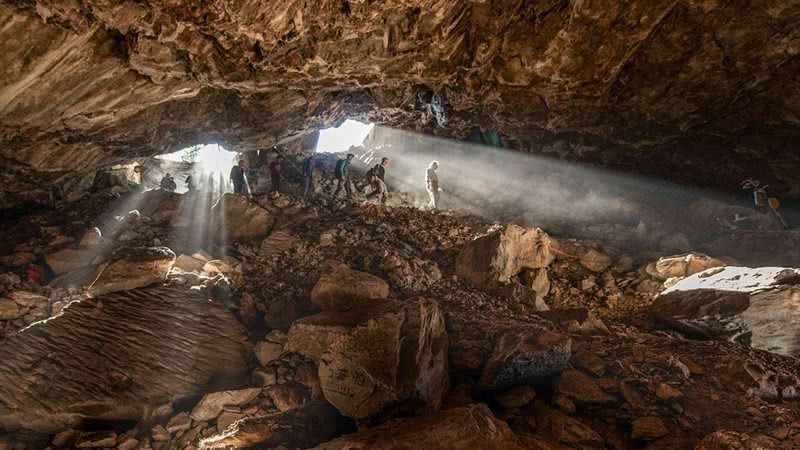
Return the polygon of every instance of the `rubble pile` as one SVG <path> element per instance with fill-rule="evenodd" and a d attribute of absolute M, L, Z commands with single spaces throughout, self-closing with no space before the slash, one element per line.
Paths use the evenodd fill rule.
<path fill-rule="evenodd" d="M 42 286 L 11 272 L 1 276 L 0 308 L 7 332 L 0 348 L 5 365 L 0 371 L 0 422 L 8 432 L 0 437 L 2 445 L 57 448 L 180 449 L 261 447 L 308 448 L 712 448 L 725 442 L 757 442 L 767 448 L 792 449 L 800 440 L 800 368 L 792 355 L 796 323 L 775 321 L 766 312 L 781 304 L 789 312 L 798 272 L 773 270 L 737 293 L 739 269 L 702 254 L 663 255 L 659 260 L 636 258 L 602 243 L 550 235 L 544 230 L 489 223 L 478 219 L 402 207 L 381 208 L 319 196 L 305 200 L 282 194 L 247 197 L 226 194 L 213 210 L 228 211 L 225 221 L 210 220 L 237 240 L 219 241 L 219 228 L 204 248 L 135 247 L 87 226 L 70 245 L 44 255 L 66 274 L 87 267 L 69 267 L 87 249 L 104 248 L 95 278 L 72 286 Z M 731 323 L 748 323 L 750 340 L 688 333 L 700 318 L 728 313 Z M 137 219 L 170 235 L 182 217 L 178 207 L 149 207 Z M 705 293 L 676 298 L 685 284 Z M 68 248 L 77 258 L 52 257 Z M 665 329 L 665 322 L 690 325 Z M 35 367 L 33 375 L 19 376 L 28 367 Z"/>

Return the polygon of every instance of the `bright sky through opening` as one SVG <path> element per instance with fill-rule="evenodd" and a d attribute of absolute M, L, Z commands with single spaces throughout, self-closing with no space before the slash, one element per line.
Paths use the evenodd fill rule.
<path fill-rule="evenodd" d="M 347 119 L 340 127 L 321 130 L 317 146 L 317 152 L 328 152 L 335 153 L 347 151 L 351 146 L 359 146 L 373 128 L 375 124 L 367 124 Z"/>

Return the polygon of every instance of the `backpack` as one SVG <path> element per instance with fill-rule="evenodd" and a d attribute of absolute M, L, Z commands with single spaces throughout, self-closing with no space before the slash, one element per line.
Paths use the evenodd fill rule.
<path fill-rule="evenodd" d="M 368 178 L 378 177 L 377 176 L 377 172 L 380 165 L 381 164 L 376 164 L 376 165 L 367 171 L 366 176 Z"/>

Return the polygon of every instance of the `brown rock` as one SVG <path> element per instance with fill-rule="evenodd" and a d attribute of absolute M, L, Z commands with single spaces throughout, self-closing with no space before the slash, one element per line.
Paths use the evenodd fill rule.
<path fill-rule="evenodd" d="M 187 430 L 191 427 L 191 420 L 188 414 L 184 412 L 182 412 L 169 420 L 165 428 L 171 434 Z"/>
<path fill-rule="evenodd" d="M 587 351 L 583 350 L 578 350 L 573 353 L 570 361 L 575 367 L 590 373 L 597 377 L 601 377 L 605 371 L 605 364 L 602 359 Z"/>
<path fill-rule="evenodd" d="M 280 411 L 284 411 L 298 407 L 307 402 L 310 398 L 310 392 L 306 387 L 298 383 L 288 383 L 270 388 L 268 392 L 276 408 Z"/>
<path fill-rule="evenodd" d="M 610 267 L 613 261 L 611 257 L 605 254 L 592 249 L 591 249 L 582 255 L 579 261 L 581 265 L 593 272 L 603 272 L 609 267 Z"/>
<path fill-rule="evenodd" d="M 87 419 L 109 417 L 130 420 L 138 420 L 146 404 L 162 399 L 193 396 L 209 390 L 214 382 L 224 388 L 241 383 L 248 370 L 242 343 L 246 338 L 243 328 L 231 313 L 195 291 L 179 288 L 150 288 L 115 293 L 73 303 L 58 316 L 36 324 L 23 332 L 8 338 L 0 349 L 0 426 L 11 427 L 22 425 L 30 429 L 46 431 L 65 429 L 78 413 Z M 49 395 L 42 395 L 39 388 L 52 373 L 58 373 L 58 383 L 47 383 Z M 25 368 L 37 367 L 42 371 L 23 378 L 17 375 Z"/>
<path fill-rule="evenodd" d="M 0 298 L 0 320 L 11 320 L 15 319 L 19 317 L 21 312 L 19 307 L 16 302 L 11 299 L 7 298 Z"/>
<path fill-rule="evenodd" d="M 494 350 L 484 367 L 481 382 L 482 387 L 488 389 L 501 389 L 511 386 L 535 382 L 559 373 L 568 366 L 571 353 L 571 339 L 567 336 L 533 328 L 508 331 L 499 337 L 495 344 Z"/>
<path fill-rule="evenodd" d="M 499 406 L 508 409 L 520 408 L 530 403 L 536 397 L 536 392 L 531 388 L 527 386 L 517 386 L 502 393 L 495 397 L 495 400 Z"/>
<path fill-rule="evenodd" d="M 199 272 L 203 271 L 204 262 L 191 256 L 182 254 L 177 257 L 174 264 L 174 267 L 181 270 L 185 272 Z"/>
<path fill-rule="evenodd" d="M 434 414 L 391 422 L 356 434 L 346 435 L 318 446 L 314 450 L 340 450 L 360 448 L 375 450 L 410 450 L 427 449 L 434 450 L 457 449 L 490 449 L 521 450 L 525 448 L 505 422 L 496 419 L 485 405 L 479 404 L 442 411 Z"/>
<path fill-rule="evenodd" d="M 45 261 L 56 276 L 61 275 L 76 269 L 87 267 L 98 254 L 97 250 L 90 248 L 83 248 L 81 249 L 65 249 L 45 255 Z"/>
<path fill-rule="evenodd" d="M 246 418 L 235 423 L 225 431 L 203 439 L 200 443 L 200 448 L 241 448 L 257 446 L 261 448 L 273 448 L 283 446 L 290 448 L 309 448 L 326 441 L 344 432 L 351 432 L 354 428 L 353 422 L 339 414 L 337 410 L 325 401 L 315 401 L 296 408 L 267 416 L 252 418 Z"/>
<path fill-rule="evenodd" d="M 274 213 L 249 199 L 245 195 L 226 193 L 213 207 L 211 211 L 211 228 L 218 242 L 228 242 L 237 241 L 246 242 L 259 241 L 266 237 L 268 231 L 274 223 Z"/>
<path fill-rule="evenodd" d="M 440 309 L 435 302 L 421 298 L 402 301 L 369 302 L 347 311 L 328 311 L 296 321 L 289 332 L 288 349 L 306 356 L 319 364 L 320 383 L 325 397 L 346 416 L 361 419 L 374 415 L 389 406 L 411 401 L 426 405 L 434 410 L 439 408 L 448 385 L 447 337 Z"/>
<path fill-rule="evenodd" d="M 632 440 L 652 440 L 668 435 L 668 429 L 661 418 L 653 416 L 645 416 L 637 419 L 633 422 L 631 436 Z"/>
<path fill-rule="evenodd" d="M 206 394 L 194 408 L 191 413 L 191 418 L 196 421 L 201 422 L 208 421 L 214 419 L 223 411 L 226 406 L 239 406 L 247 403 L 255 399 L 262 391 L 259 387 L 239 390 L 215 392 Z"/>
<path fill-rule="evenodd" d="M 141 247 L 135 248 L 125 247 L 116 251 L 112 257 L 110 262 L 100 273 L 90 288 L 92 295 L 97 296 L 119 291 L 139 288 L 163 282 L 175 260 L 175 254 L 169 249 L 165 247 Z"/>
<path fill-rule="evenodd" d="M 389 293 L 388 284 L 380 278 L 370 274 L 349 269 L 345 264 L 335 261 L 326 261 L 322 270 L 322 275 L 315 285 L 311 293 L 311 301 L 323 309 L 334 309 L 350 307 L 355 302 L 387 298 Z"/>
<path fill-rule="evenodd" d="M 457 275 L 474 286 L 483 289 L 492 288 L 499 284 L 508 283 L 525 269 L 537 269 L 546 267 L 553 261 L 554 257 L 550 250 L 550 237 L 540 229 L 528 229 L 513 225 L 508 225 L 501 229 L 467 243 L 458 256 L 456 262 L 456 271 Z"/>
<path fill-rule="evenodd" d="M 660 399 L 666 401 L 671 401 L 679 399 L 683 397 L 683 393 L 679 390 L 674 388 L 673 387 L 663 383 L 660 383 L 656 389 L 656 396 Z"/>
<path fill-rule="evenodd" d="M 93 432 L 89 433 L 82 433 L 78 439 L 75 446 L 78 448 L 95 448 L 112 447 L 116 446 L 117 435 L 113 432 Z"/>
<path fill-rule="evenodd" d="M 554 389 L 558 392 L 569 397 L 579 404 L 607 404 L 615 402 L 614 398 L 602 391 L 593 379 L 574 369 L 568 369 L 561 373 L 554 384 Z"/>
<path fill-rule="evenodd" d="M 566 415 L 560 411 L 549 408 L 538 400 L 534 405 L 534 414 L 537 434 L 547 435 L 556 441 L 572 448 L 601 448 L 603 443 L 602 437 L 590 427 L 577 420 Z"/>
<path fill-rule="evenodd" d="M 726 266 L 723 262 L 704 254 L 696 253 L 690 253 L 686 254 L 660 258 L 653 267 L 648 267 L 648 273 L 658 278 L 663 279 L 678 277 L 686 277 L 703 271 L 710 268 Z"/>
<path fill-rule="evenodd" d="M 275 359 L 279 358 L 282 353 L 286 344 L 287 338 L 286 334 L 279 330 L 273 330 L 266 336 L 264 341 L 257 343 L 254 349 L 255 355 L 261 365 L 265 366 Z"/>
<path fill-rule="evenodd" d="M 716 431 L 705 436 L 696 446 L 694 450 L 762 450 L 772 448 L 777 448 L 774 442 L 770 442 L 766 439 L 758 439 L 743 433 L 731 431 Z"/>

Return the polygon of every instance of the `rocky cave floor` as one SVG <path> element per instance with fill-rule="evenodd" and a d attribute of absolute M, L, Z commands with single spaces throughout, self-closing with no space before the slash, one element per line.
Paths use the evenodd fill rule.
<path fill-rule="evenodd" d="M 93 195 L 55 211 L 8 219 L 0 251 L 6 271 L 0 287 L 0 423 L 4 428 L 0 448 L 116 448 L 120 449 L 259 448 L 429 448 L 800 449 L 800 368 L 794 346 L 780 354 L 755 348 L 762 329 L 750 324 L 751 346 L 715 335 L 690 341 L 653 312 L 662 290 L 698 272 L 713 274 L 725 263 L 696 253 L 647 262 L 599 242 L 548 236 L 542 231 L 401 206 L 382 209 L 362 202 L 332 201 L 329 184 L 309 203 L 289 195 L 245 197 L 228 193 L 208 214 L 191 196 L 157 191 Z M 773 282 L 789 304 L 798 276 L 785 273 Z M 223 234 L 238 247 L 192 247 L 191 241 Z M 46 262 L 43 287 L 25 280 L 26 265 Z M 797 316 L 786 315 L 774 323 L 796 343 Z M 737 326 L 748 327 L 747 318 L 728 314 Z M 196 222 L 207 220 L 210 230 L 197 230 Z M 700 321 L 673 321 L 697 327 Z"/>

